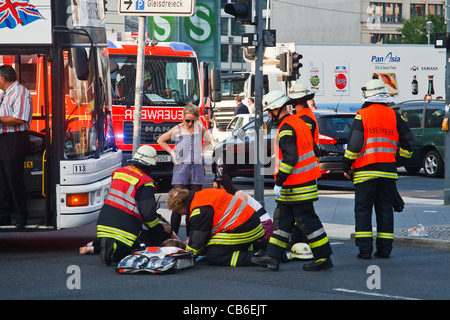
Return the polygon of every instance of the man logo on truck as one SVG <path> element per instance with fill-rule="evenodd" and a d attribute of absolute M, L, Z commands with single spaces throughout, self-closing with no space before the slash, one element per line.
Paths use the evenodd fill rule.
<path fill-rule="evenodd" d="M 22 1 L 8 0 L 4 0 L 4 3 L 0 4 L 0 28 L 9 27 L 7 28 L 13 29 L 20 24 L 24 26 L 34 21 L 39 20 L 44 18 L 35 7 L 34 5 L 30 4 L 28 0 Z"/>

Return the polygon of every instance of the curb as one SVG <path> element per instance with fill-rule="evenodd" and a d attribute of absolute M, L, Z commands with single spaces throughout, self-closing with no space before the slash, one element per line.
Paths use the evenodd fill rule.
<path fill-rule="evenodd" d="M 394 236 L 394 240 L 393 245 L 396 246 L 410 246 L 415 247 L 428 248 L 446 250 L 450 250 L 450 241 L 448 240 L 433 239 L 425 238 L 412 237 L 398 236 Z M 355 242 L 355 235 L 353 232 L 350 237 L 350 241 Z M 376 241 L 376 237 L 374 235 L 374 241 Z"/>

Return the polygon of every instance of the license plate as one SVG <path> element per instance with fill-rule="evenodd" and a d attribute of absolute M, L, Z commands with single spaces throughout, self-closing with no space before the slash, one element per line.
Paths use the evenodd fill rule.
<path fill-rule="evenodd" d="M 73 173 L 76 174 L 81 174 L 86 173 L 86 165 L 84 164 L 74 164 L 73 167 Z"/>
<path fill-rule="evenodd" d="M 157 155 L 156 157 L 156 161 L 159 162 L 171 162 L 172 160 L 170 155 Z"/>

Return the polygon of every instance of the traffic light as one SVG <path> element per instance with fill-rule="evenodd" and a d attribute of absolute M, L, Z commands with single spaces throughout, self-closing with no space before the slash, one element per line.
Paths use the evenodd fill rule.
<path fill-rule="evenodd" d="M 288 72 L 287 55 L 289 53 L 285 52 L 276 57 L 276 59 L 280 61 L 280 63 L 275 66 L 280 69 L 283 72 Z"/>
<path fill-rule="evenodd" d="M 243 24 L 252 24 L 252 0 L 238 0 L 234 3 L 230 3 L 225 5 L 224 11 L 229 14 L 235 17 L 235 21 L 237 22 L 241 22 Z"/>
<path fill-rule="evenodd" d="M 299 70 L 303 65 L 300 61 L 303 57 L 300 53 L 295 52 L 291 52 L 293 53 L 290 53 L 290 68 L 289 72 L 291 76 L 295 77 L 296 80 L 299 76 L 300 75 Z"/>

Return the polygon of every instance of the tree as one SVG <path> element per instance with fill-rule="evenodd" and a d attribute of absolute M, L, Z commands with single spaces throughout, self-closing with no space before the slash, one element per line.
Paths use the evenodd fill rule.
<path fill-rule="evenodd" d="M 398 29 L 398 31 L 402 32 L 402 36 L 396 39 L 388 40 L 387 43 L 394 44 L 427 44 L 428 42 L 426 26 L 427 21 L 431 21 L 433 24 L 433 30 L 430 35 L 430 43 L 434 43 L 434 32 L 446 32 L 446 27 L 444 22 L 444 18 L 436 15 L 429 15 L 425 18 L 420 18 L 414 17 L 409 20 L 405 19 L 401 19 L 401 23 L 403 24 L 403 27 Z"/>

